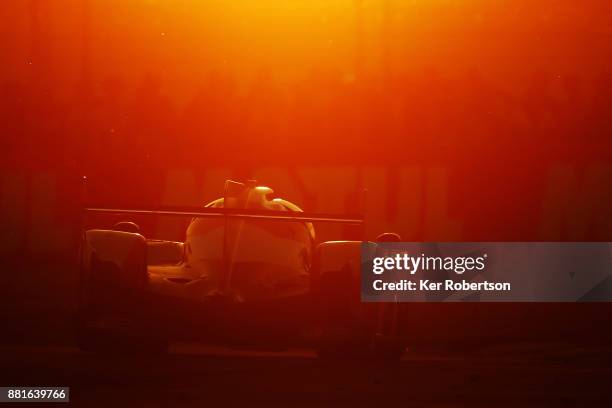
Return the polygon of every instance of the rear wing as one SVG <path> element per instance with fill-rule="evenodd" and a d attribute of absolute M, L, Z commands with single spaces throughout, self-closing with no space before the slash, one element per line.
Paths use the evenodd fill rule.
<path fill-rule="evenodd" d="M 259 210 L 247 209 L 222 208 L 211 208 L 176 206 L 166 206 L 131 208 L 114 208 L 111 206 L 97 206 L 87 206 L 83 209 L 85 213 L 110 214 L 124 214 L 143 215 L 166 216 L 189 217 L 230 218 L 249 220 L 265 220 L 299 222 L 316 222 L 337 223 L 355 225 L 364 225 L 364 216 L 357 214 L 340 214 L 318 213 L 291 211 Z"/>

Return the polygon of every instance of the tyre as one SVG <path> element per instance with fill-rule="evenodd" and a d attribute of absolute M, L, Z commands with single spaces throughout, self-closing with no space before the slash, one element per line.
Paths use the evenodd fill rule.
<path fill-rule="evenodd" d="M 360 282 L 355 278 L 353 271 L 348 266 L 343 270 L 322 274 L 318 294 L 320 338 L 317 350 L 320 357 L 328 359 L 371 359 L 391 361 L 396 361 L 400 359 L 405 349 L 399 330 L 400 326 L 401 304 L 397 303 L 365 303 L 361 302 L 359 287 Z M 352 282 L 347 288 L 346 282 Z"/>
<path fill-rule="evenodd" d="M 153 304 L 147 294 L 146 255 L 146 245 L 143 236 L 131 233 L 111 231 L 89 230 L 86 234 L 81 255 L 79 302 L 76 323 L 76 342 L 78 347 L 85 351 L 104 353 L 164 353 L 167 349 L 167 340 L 154 330 L 154 317 L 151 313 Z"/>
<path fill-rule="evenodd" d="M 336 360 L 341 359 L 362 360 L 399 361 L 406 349 L 399 334 L 399 318 L 400 304 L 394 303 L 358 304 L 355 311 L 345 308 L 344 313 L 331 313 L 323 326 L 320 342 L 317 348 L 317 353 L 320 358 Z"/>
<path fill-rule="evenodd" d="M 401 303 L 369 303 L 361 302 L 360 283 L 360 242 L 345 241 L 322 244 L 318 247 L 315 257 L 315 266 L 313 286 L 320 334 L 317 346 L 317 353 L 323 359 L 367 359 L 391 361 L 399 361 L 405 349 L 402 339 L 400 327 L 401 319 Z"/>

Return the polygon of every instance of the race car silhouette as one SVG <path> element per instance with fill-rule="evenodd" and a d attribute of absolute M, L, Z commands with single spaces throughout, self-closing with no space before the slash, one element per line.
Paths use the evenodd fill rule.
<path fill-rule="evenodd" d="M 326 222 L 361 225 L 364 218 L 350 215 L 308 214 L 287 200 L 271 198 L 273 191 L 254 182 L 240 183 L 227 180 L 223 198 L 212 201 L 203 208 L 171 208 L 125 209 L 87 207 L 84 214 L 97 213 L 191 217 L 184 242 L 146 239 L 133 222 L 120 222 L 111 229 L 91 229 L 84 231 L 82 237 L 79 310 L 77 321 L 78 345 L 85 350 L 103 352 L 157 352 L 166 350 L 170 340 L 194 340 L 240 348 L 279 350 L 289 346 L 312 346 L 322 358 L 361 357 L 398 359 L 405 348 L 400 329 L 400 309 L 398 303 L 361 303 L 360 298 L 360 241 L 332 241 L 317 243 L 314 224 Z M 400 240 L 397 235 L 387 233 L 379 237 L 381 241 Z"/>

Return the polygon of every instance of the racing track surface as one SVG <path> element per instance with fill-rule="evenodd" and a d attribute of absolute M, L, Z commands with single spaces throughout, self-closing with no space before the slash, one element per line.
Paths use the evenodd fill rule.
<path fill-rule="evenodd" d="M 612 373 L 609 349 L 583 349 L 555 344 L 536 344 L 502 346 L 466 352 L 410 351 L 399 364 L 386 367 L 357 362 L 341 365 L 320 362 L 310 351 L 300 350 L 277 353 L 259 352 L 240 352 L 197 345 L 174 345 L 169 355 L 151 359 L 137 356 L 100 356 L 61 346 L 0 346 L 0 385 L 25 385 L 71 386 L 71 405 L 100 407 L 111 406 L 226 406 L 230 405 L 251 406 L 404 406 L 408 405 L 429 406 L 609 406 Z"/>

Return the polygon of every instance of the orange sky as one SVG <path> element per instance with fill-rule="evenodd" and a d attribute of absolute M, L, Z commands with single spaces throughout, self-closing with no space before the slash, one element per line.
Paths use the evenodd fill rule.
<path fill-rule="evenodd" d="M 179 101 L 187 99 L 208 70 L 226 71 L 247 83 L 264 70 L 270 71 L 277 80 L 293 79 L 305 75 L 314 67 L 341 71 L 347 81 L 355 79 L 360 68 L 367 74 L 400 73 L 434 67 L 440 71 L 457 74 L 475 68 L 502 82 L 538 69 L 544 69 L 561 74 L 574 71 L 588 73 L 601 69 L 612 56 L 610 18 L 610 6 L 603 1 L 504 0 L 500 1 L 460 0 L 361 0 L 263 0 L 207 1 L 185 0 L 82 0 L 32 1 L 10 0 L 1 5 L 0 46 L 3 50 L 0 74 L 2 78 L 24 78 L 42 71 L 53 82 L 71 88 L 81 75 L 85 16 L 82 5 L 89 4 L 90 60 L 93 81 L 99 81 L 109 75 L 118 75 L 129 80 L 150 73 L 161 79 L 165 90 Z M 356 6 L 361 3 L 361 20 Z"/>

